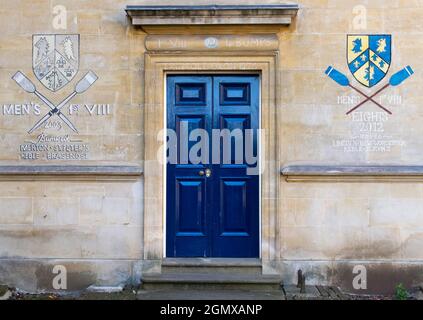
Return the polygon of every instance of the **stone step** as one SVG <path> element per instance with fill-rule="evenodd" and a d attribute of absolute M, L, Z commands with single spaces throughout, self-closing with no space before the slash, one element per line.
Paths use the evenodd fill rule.
<path fill-rule="evenodd" d="M 162 265 L 162 273 L 218 273 L 241 274 L 249 274 L 260 275 L 262 271 L 261 263 L 260 259 L 232 258 L 229 259 L 225 258 L 168 258 L 163 260 Z"/>
<path fill-rule="evenodd" d="M 161 274 L 145 274 L 142 279 L 143 290 L 150 290 L 175 289 L 184 290 L 198 290 L 202 289 L 209 290 L 231 289 L 242 290 L 281 290 L 281 277 L 277 275 L 265 275 L 243 274 L 209 273 L 163 273 Z"/>

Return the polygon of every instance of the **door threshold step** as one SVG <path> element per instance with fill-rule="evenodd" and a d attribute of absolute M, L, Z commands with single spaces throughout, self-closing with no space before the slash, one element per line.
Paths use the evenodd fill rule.
<path fill-rule="evenodd" d="M 260 275 L 262 271 L 261 259 L 241 258 L 167 258 L 162 261 L 162 274 L 173 273 L 209 273 L 242 274 L 251 274 Z"/>
<path fill-rule="evenodd" d="M 147 274 L 142 277 L 143 289 L 181 288 L 179 289 L 208 289 L 212 288 L 217 289 L 236 289 L 267 290 L 271 289 L 276 290 L 280 289 L 282 282 L 281 277 L 277 275 L 236 274 L 213 273 L 166 273 L 162 274 Z"/>
<path fill-rule="evenodd" d="M 261 267 L 261 260 L 254 258 L 165 258 L 162 262 L 162 266 L 177 267 L 201 267 L 205 266 L 214 267 Z"/>

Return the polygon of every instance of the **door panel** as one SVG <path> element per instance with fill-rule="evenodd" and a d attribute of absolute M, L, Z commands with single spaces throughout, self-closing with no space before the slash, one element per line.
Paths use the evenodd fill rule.
<path fill-rule="evenodd" d="M 175 130 L 177 137 L 177 146 L 168 146 L 177 148 L 177 164 L 167 164 L 167 243 L 166 256 L 171 257 L 196 257 L 211 256 L 210 217 L 207 213 L 207 206 L 211 200 L 206 183 L 206 177 L 199 176 L 199 171 L 206 169 L 207 161 L 205 166 L 202 162 L 193 164 L 189 157 L 189 151 L 196 141 L 188 141 L 188 148 L 181 138 L 184 130 L 188 136 L 193 130 L 201 128 L 210 134 L 211 126 L 212 98 L 212 79 L 208 77 L 171 76 L 167 81 L 167 119 L 168 129 Z"/>
<path fill-rule="evenodd" d="M 226 129 L 230 131 L 233 135 L 230 139 L 230 143 L 226 144 L 222 140 L 220 152 L 221 166 L 222 167 L 233 165 L 245 167 L 245 154 L 243 145 L 245 140 L 243 132 L 247 129 L 251 129 L 251 123 L 249 114 L 220 114 L 220 122 L 218 128 L 222 130 Z M 224 150 L 226 146 L 230 151 L 230 152 Z M 237 146 L 241 152 L 237 152 Z M 230 133 L 223 133 L 223 135 Z"/>
<path fill-rule="evenodd" d="M 259 175 L 247 175 L 248 164 L 245 157 L 245 129 L 259 129 L 259 80 L 257 76 L 169 76 L 167 82 L 167 118 L 168 128 L 176 131 L 178 139 L 178 164 L 167 164 L 167 257 L 259 257 Z M 198 163 L 188 157 L 189 152 L 199 140 L 181 144 L 181 138 L 199 128 L 204 129 L 210 139 L 203 141 L 203 146 L 210 147 L 210 153 Z M 211 149 L 213 133 L 212 129 L 227 129 L 224 133 L 220 130 L 220 145 L 217 150 Z M 253 137 L 253 154 L 257 156 L 258 145 L 257 130 Z M 211 170 L 211 176 L 200 175 L 200 171 L 204 173 L 207 168 Z M 217 153 L 217 161 L 213 157 Z"/>
<path fill-rule="evenodd" d="M 221 196 L 221 201 L 219 230 L 219 234 L 227 236 L 229 235 L 248 236 L 249 232 L 249 225 L 246 202 L 247 202 L 247 185 L 246 181 L 229 179 L 221 180 L 222 185 L 220 189 L 221 191 L 220 198 Z"/>
<path fill-rule="evenodd" d="M 191 141 L 188 139 L 190 134 L 197 129 L 202 129 L 207 131 L 207 115 L 200 115 L 186 114 L 185 113 L 176 115 L 175 119 L 176 129 L 176 133 L 179 141 L 184 141 L 180 138 L 185 136 L 187 140 L 187 144 L 178 144 L 178 164 L 182 165 L 187 164 L 193 164 L 192 160 L 189 156 L 189 152 L 197 142 L 195 141 Z"/>
<path fill-rule="evenodd" d="M 175 95 L 176 99 L 175 104 L 177 106 L 200 106 L 207 107 L 207 82 L 194 82 L 199 80 L 194 78 L 192 82 L 186 82 L 182 78 L 179 83 L 175 83 Z"/>
<path fill-rule="evenodd" d="M 231 138 L 231 149 L 230 162 L 224 160 L 224 142 L 220 147 L 221 160 L 220 164 L 213 164 L 213 174 L 214 178 L 211 182 L 213 186 L 214 194 L 213 220 L 214 224 L 213 233 L 213 254 L 217 257 L 259 257 L 259 175 L 247 175 L 248 165 L 245 158 L 245 143 L 241 148 L 242 152 L 237 155 L 235 151 L 238 140 L 236 136 Z M 213 128 L 234 130 L 238 129 L 242 132 L 241 140 L 245 142 L 245 130 L 254 129 L 253 149 L 257 152 L 257 129 L 259 129 L 259 79 L 255 76 L 217 76 L 213 80 L 214 93 L 213 100 Z M 230 227 L 227 222 L 232 223 Z"/>
<path fill-rule="evenodd" d="M 206 233 L 204 229 L 205 225 L 205 211 L 204 207 L 205 203 L 205 184 L 204 179 L 192 179 L 188 180 L 184 178 L 178 178 L 176 181 L 176 219 L 177 231 L 176 229 L 177 236 L 204 236 Z"/>

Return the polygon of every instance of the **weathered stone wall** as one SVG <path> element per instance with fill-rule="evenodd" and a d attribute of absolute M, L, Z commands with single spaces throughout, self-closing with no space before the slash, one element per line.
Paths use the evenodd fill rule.
<path fill-rule="evenodd" d="M 301 6 L 294 24 L 281 35 L 281 75 L 284 80 L 284 86 L 281 91 L 283 113 L 280 119 L 280 158 L 282 165 L 296 163 L 311 164 L 343 164 L 356 165 L 375 164 L 418 165 L 422 163 L 422 126 L 418 124 L 422 116 L 422 97 L 417 87 L 422 80 L 422 59 L 423 45 L 420 40 L 423 29 L 420 19 L 423 13 L 422 4 L 417 1 L 300 1 Z M 390 291 L 400 282 L 412 285 L 422 281 L 421 265 L 423 256 L 422 184 L 418 181 L 403 183 L 397 181 L 385 182 L 320 182 L 288 183 L 281 179 L 280 198 L 281 207 L 279 224 L 280 258 L 284 260 L 282 269 L 291 271 L 287 281 L 294 281 L 296 269 L 303 268 L 311 281 L 319 282 L 324 281 L 339 283 L 352 290 L 353 266 L 360 264 L 368 265 L 368 289 Z M 357 82 L 348 69 L 346 57 L 346 34 L 392 34 L 392 62 L 388 75 L 378 86 L 368 89 Z M 390 116 L 369 101 L 355 112 L 357 116 L 344 114 L 355 105 L 360 95 L 352 89 L 340 86 L 326 76 L 324 72 L 328 66 L 332 66 L 347 75 L 353 85 L 369 95 L 387 82 L 390 76 L 407 65 L 414 69 L 415 74 L 398 87 L 389 87 L 375 99 L 394 113 Z M 371 141 L 401 141 L 388 149 L 360 150 L 345 149 L 336 145 L 337 141 L 351 140 L 359 134 L 378 134 L 387 137 L 367 139 Z M 355 5 L 363 5 L 367 12 L 367 29 L 354 28 Z M 370 131 L 366 124 L 373 121 L 359 121 L 361 116 L 368 112 L 382 114 L 387 120 L 376 121 L 383 131 L 377 129 Z"/>
<path fill-rule="evenodd" d="M 124 7 L 134 1 L 96 1 L 4 0 L 0 6 L 0 165 L 107 165 L 117 166 L 122 165 L 141 166 L 143 155 L 143 71 L 144 32 L 129 26 Z M 142 257 L 143 229 L 143 178 L 134 179 L 85 177 L 81 175 L 74 177 L 60 176 L 48 177 L 32 176 L 26 179 L 21 176 L 10 176 L 0 181 L 0 282 L 29 291 L 52 290 L 52 279 L 57 275 L 52 272 L 55 265 L 64 265 L 68 272 L 68 290 L 84 289 L 91 284 L 104 285 L 119 285 L 139 276 L 139 262 Z M 51 92 L 36 79 L 32 69 L 33 44 L 32 35 L 39 34 L 80 34 L 79 71 L 73 81 L 57 92 Z M 66 106 L 63 112 L 78 130 L 80 134 L 75 134 L 68 127 L 60 129 L 42 127 L 30 135 L 26 132 L 50 109 L 34 95 L 23 91 L 11 78 L 18 71 L 23 72 L 36 86 L 38 91 L 57 104 L 72 92 L 76 83 L 90 70 L 96 73 L 98 80 L 85 93 L 77 95 L 70 103 L 80 105 L 78 112 L 70 113 Z M 69 160 L 23 159 L 20 146 L 30 141 L 38 141 L 40 133 L 49 136 L 69 136 L 65 143 L 45 143 L 55 145 L 70 145 L 72 140 L 78 140 L 80 145 L 89 149 L 86 159 L 79 161 Z M 67 11 L 67 30 L 55 29 L 52 23 L 56 15 L 54 9 L 56 5 L 64 5 Z M 109 104 L 109 113 L 98 115 L 94 108 L 92 116 L 84 104 L 93 109 L 93 104 Z M 34 108 L 27 115 L 19 105 L 32 103 L 39 104 L 40 114 L 34 114 Z"/>
<path fill-rule="evenodd" d="M 117 285 L 132 279 L 136 262 L 142 259 L 142 186 L 141 181 L 127 182 L 38 181 L 8 182 L 2 181 L 0 185 L 1 194 L 0 201 L 1 214 L 0 219 L 0 282 L 16 286 L 24 290 L 33 291 L 52 288 L 53 270 L 54 265 L 63 265 L 67 268 L 69 289 L 81 289 L 92 284 Z"/>
<path fill-rule="evenodd" d="M 33 1 L 14 1 L 4 0 L 0 12 L 1 19 L 0 26 L 2 31 L 0 35 L 1 47 L 0 66 L 1 70 L 0 101 L 0 116 L 2 151 L 0 155 L 1 164 L 29 163 L 19 157 L 19 146 L 29 139 L 35 139 L 40 133 L 53 134 L 58 133 L 53 129 L 38 130 L 28 137 L 27 132 L 38 119 L 31 110 L 29 116 L 22 115 L 19 106 L 12 116 L 2 105 L 39 103 L 42 115 L 50 109 L 33 95 L 22 91 L 11 78 L 16 71 L 21 71 L 33 81 L 39 91 L 53 102 L 58 103 L 72 92 L 75 84 L 87 71 L 92 70 L 100 77 L 85 93 L 76 96 L 70 103 L 82 105 L 78 113 L 68 116 L 68 109 L 65 113 L 75 124 L 79 132 L 78 139 L 89 145 L 89 156 L 86 162 L 120 164 L 139 164 L 143 155 L 142 142 L 142 109 L 143 93 L 142 86 L 143 52 L 143 32 L 129 26 L 124 9 L 132 1 L 98 1 L 94 2 L 79 0 L 66 2 L 45 0 Z M 79 71 L 74 80 L 58 92 L 52 93 L 41 84 L 35 77 L 32 70 L 32 57 L 33 53 L 32 34 L 59 34 L 80 34 L 80 46 Z M 55 16 L 53 10 L 56 5 L 64 5 L 67 10 L 67 30 L 55 29 L 52 24 Z M 84 104 L 90 107 L 94 104 L 110 104 L 110 114 L 98 116 L 96 110 L 91 116 Z M 42 159 L 34 162 L 45 163 Z M 70 160 L 68 164 L 76 164 Z M 67 127 L 62 132 L 67 133 Z"/>
<path fill-rule="evenodd" d="M 318 164 L 376 164 L 419 165 L 422 161 L 421 95 L 418 88 L 421 78 L 423 44 L 421 39 L 423 7 L 419 1 L 357 1 L 303 0 L 293 24 L 280 32 L 280 74 L 283 85 L 277 89 L 281 101 L 278 125 L 280 167 L 295 163 Z M 20 145 L 37 138 L 41 132 L 52 135 L 71 132 L 66 128 L 59 131 L 47 127 L 28 135 L 28 131 L 40 117 L 32 112 L 22 115 L 18 106 L 12 113 L 0 109 L 0 165 L 68 164 L 113 165 L 143 165 L 144 31 L 131 26 L 123 7 L 132 4 L 153 4 L 149 1 L 125 0 L 72 1 L 42 0 L 3 0 L 0 10 L 0 106 L 39 103 L 43 115 L 49 108 L 32 95 L 21 90 L 11 78 L 16 71 L 23 71 L 36 85 L 38 90 L 56 104 L 72 92 L 74 84 L 90 69 L 100 77 L 91 89 L 71 100 L 75 105 L 110 104 L 111 113 L 103 115 L 91 115 L 84 107 L 77 113 L 64 112 L 80 131 L 70 136 L 90 148 L 87 160 L 77 161 L 23 160 Z M 60 262 L 68 267 L 73 288 L 81 288 L 92 283 L 112 285 L 139 277 L 139 262 L 143 255 L 143 181 L 115 181 L 41 180 L 35 177 L 30 181 L 0 181 L 0 281 L 29 290 L 48 289 L 52 266 Z M 421 182 L 287 182 L 280 177 L 276 251 L 275 267 L 284 273 L 286 282 L 294 281 L 297 269 L 302 267 L 310 281 L 337 283 L 351 289 L 352 269 L 357 263 L 369 266 L 369 289 L 375 289 L 383 281 L 388 292 L 398 282 L 414 283 L 421 280 L 423 234 L 422 201 L 423 188 Z M 387 88 L 378 101 L 394 113 L 388 117 L 370 101 L 359 110 L 355 118 L 344 114 L 356 104 L 359 94 L 348 88 L 340 87 L 323 73 L 330 64 L 347 75 L 351 83 L 367 94 L 375 92 L 375 88 L 367 89 L 354 80 L 348 69 L 346 59 L 346 34 L 391 34 L 393 41 L 392 66 L 383 83 L 395 72 L 410 64 L 416 73 L 400 86 Z M 53 93 L 44 87 L 35 77 L 32 70 L 32 35 L 38 33 L 80 33 L 80 56 L 79 71 L 75 79 L 60 91 Z M 64 4 L 68 12 L 67 30 L 55 30 L 52 25 L 54 6 Z M 355 143 L 359 134 L 378 134 L 384 136 L 370 139 L 377 146 L 373 150 L 344 148 L 346 144 Z M 354 7 L 362 3 L 367 11 L 367 29 L 356 29 Z M 211 4 L 208 0 L 196 1 L 177 1 L 177 4 Z M 380 119 L 376 121 L 361 121 L 365 115 Z M 160 1 L 155 4 L 176 4 L 175 1 Z M 223 0 L 212 3 L 227 4 L 232 2 Z M 242 4 L 258 4 L 254 0 Z"/>

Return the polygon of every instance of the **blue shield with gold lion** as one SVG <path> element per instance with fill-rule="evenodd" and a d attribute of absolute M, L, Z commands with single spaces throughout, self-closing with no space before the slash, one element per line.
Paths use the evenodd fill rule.
<path fill-rule="evenodd" d="M 347 57 L 349 69 L 356 80 L 366 87 L 371 88 L 380 82 L 387 75 L 391 62 L 391 35 L 347 35 Z"/>

